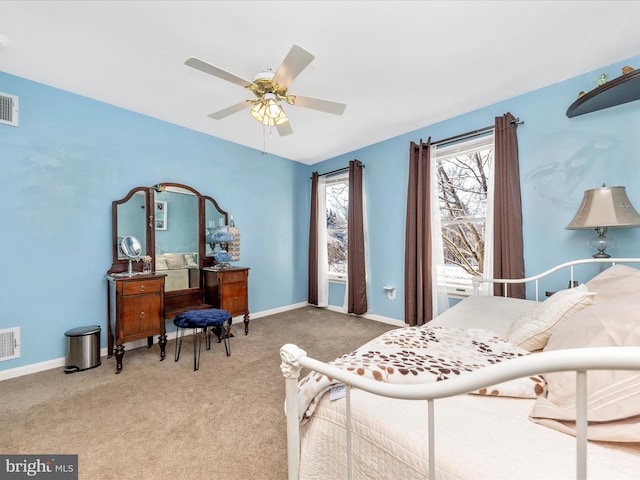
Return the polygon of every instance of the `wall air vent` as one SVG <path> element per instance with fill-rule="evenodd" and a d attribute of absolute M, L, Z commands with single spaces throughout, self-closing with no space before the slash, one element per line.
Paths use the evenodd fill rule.
<path fill-rule="evenodd" d="M 18 97 L 16 96 L 0 92 L 0 124 L 5 124 L 14 126 L 18 126 Z"/>
<path fill-rule="evenodd" d="M 12 359 L 20 357 L 20 327 L 12 327 L 14 328 L 0 329 L 0 361 Z"/>

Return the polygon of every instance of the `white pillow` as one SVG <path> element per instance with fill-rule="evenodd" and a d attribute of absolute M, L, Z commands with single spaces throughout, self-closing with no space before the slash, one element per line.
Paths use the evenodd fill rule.
<path fill-rule="evenodd" d="M 640 371 L 591 370 L 587 374 L 587 403 L 589 424 L 587 433 L 588 439 L 615 442 L 640 442 Z M 599 296 L 595 305 L 578 313 L 553 332 L 544 351 L 598 347 L 640 347 L 640 323 L 637 316 L 640 311 L 640 292 L 602 301 Z M 575 436 L 576 406 L 575 402 L 576 376 L 574 372 L 556 372 L 544 374 L 548 389 L 547 395 L 539 397 L 531 413 L 531 419 L 535 422 Z"/>
<path fill-rule="evenodd" d="M 180 269 L 185 267 L 186 265 L 185 261 L 184 254 L 166 254 L 164 256 L 168 269 Z"/>
<path fill-rule="evenodd" d="M 195 261 L 195 256 L 192 254 L 185 254 L 184 257 L 185 257 L 186 267 L 197 267 L 197 263 Z"/>
<path fill-rule="evenodd" d="M 165 260 L 164 257 L 157 256 L 156 259 L 156 271 L 163 270 L 167 270 L 168 268 Z"/>
<path fill-rule="evenodd" d="M 529 351 L 539 350 L 544 348 L 554 329 L 573 314 L 593 304 L 595 293 L 588 291 L 586 285 L 582 284 L 577 287 L 559 291 L 540 304 L 534 311 L 515 321 L 509 333 L 508 341 L 513 344 Z"/>

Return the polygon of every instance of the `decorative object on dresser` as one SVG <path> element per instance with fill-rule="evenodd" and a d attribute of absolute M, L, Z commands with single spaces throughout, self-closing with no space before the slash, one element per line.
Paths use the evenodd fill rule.
<path fill-rule="evenodd" d="M 162 359 L 166 342 L 165 319 L 172 319 L 181 313 L 194 310 L 217 308 L 228 310 L 233 315 L 244 315 L 245 334 L 248 330 L 248 296 L 246 280 L 248 269 L 239 269 L 245 271 L 244 280 L 240 288 L 231 287 L 222 289 L 223 293 L 231 291 L 230 297 L 221 301 L 225 305 L 231 303 L 231 308 L 221 307 L 216 295 L 205 294 L 205 289 L 212 290 L 205 283 L 204 269 L 220 268 L 206 239 L 206 225 L 228 225 L 228 213 L 221 209 L 213 197 L 204 195 L 188 185 L 166 182 L 148 187 L 134 187 L 124 198 L 112 202 L 112 265 L 106 276 L 109 287 L 109 358 L 115 350 L 118 373 L 122 368 L 122 358 L 124 354 L 124 343 L 146 337 L 148 346 L 153 345 L 153 335 L 159 335 Z M 130 263 L 121 248 L 122 239 L 129 236 L 137 238 L 138 257 L 149 261 Z M 158 229 L 157 220 L 162 220 L 164 226 L 171 225 L 171 229 Z M 208 300 L 215 300 L 215 304 L 210 304 Z"/>
<path fill-rule="evenodd" d="M 617 244 L 613 238 L 604 236 L 609 228 L 635 228 L 640 227 L 640 216 L 631 203 L 626 194 L 625 187 L 618 186 L 614 187 L 607 187 L 603 184 L 602 188 L 596 188 L 585 191 L 583 199 L 574 217 L 565 229 L 595 229 L 598 235 L 589 241 L 589 245 L 598 251 L 592 257 L 597 258 L 608 258 L 611 256 L 604 251 L 608 248 L 612 248 Z"/>
<path fill-rule="evenodd" d="M 137 261 L 141 258 L 142 252 L 142 247 L 140 241 L 136 237 L 132 236 L 125 236 L 122 240 L 120 244 L 120 249 L 123 254 L 128 260 L 128 267 L 127 276 L 133 276 L 132 262 L 133 260 Z"/>
<path fill-rule="evenodd" d="M 215 228 L 207 228 L 206 240 L 213 252 L 214 259 L 216 260 L 221 267 L 228 267 L 229 263 L 228 262 L 232 260 L 232 256 L 228 251 L 229 245 L 234 241 L 235 237 L 234 233 L 230 231 L 228 225 L 221 225 Z"/>
<path fill-rule="evenodd" d="M 205 299 L 205 303 L 209 304 L 219 309 L 227 310 L 233 317 L 242 315 L 244 319 L 245 335 L 248 334 L 249 321 L 248 296 L 248 280 L 249 268 L 239 267 L 222 268 L 214 267 L 204 269 Z"/>

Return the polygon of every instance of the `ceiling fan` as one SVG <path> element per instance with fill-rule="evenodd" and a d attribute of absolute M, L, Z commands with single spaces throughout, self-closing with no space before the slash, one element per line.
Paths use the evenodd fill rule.
<path fill-rule="evenodd" d="M 275 126 L 280 136 L 288 135 L 293 133 L 289 120 L 280 103 L 284 100 L 287 104 L 321 111 L 338 115 L 342 114 L 346 108 L 345 104 L 303 96 L 288 94 L 288 88 L 291 83 L 311 62 L 315 58 L 311 53 L 294 44 L 280 66 L 275 73 L 269 70 L 258 73 L 251 82 L 201 60 L 197 58 L 189 58 L 185 63 L 186 65 L 243 87 L 253 92 L 256 98 L 242 101 L 207 116 L 219 120 L 252 106 L 250 115 L 265 126 Z"/>

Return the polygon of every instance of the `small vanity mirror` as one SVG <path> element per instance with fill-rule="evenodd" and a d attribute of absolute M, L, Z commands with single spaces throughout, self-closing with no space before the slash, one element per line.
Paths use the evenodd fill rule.
<path fill-rule="evenodd" d="M 120 244 L 120 249 L 123 254 L 128 261 L 128 275 L 131 276 L 133 275 L 132 266 L 132 260 L 139 260 L 142 254 L 142 245 L 140 241 L 137 237 L 131 236 L 125 236 L 122 240 Z"/>

